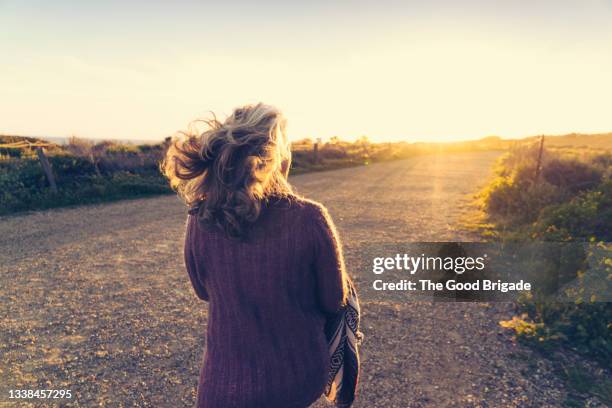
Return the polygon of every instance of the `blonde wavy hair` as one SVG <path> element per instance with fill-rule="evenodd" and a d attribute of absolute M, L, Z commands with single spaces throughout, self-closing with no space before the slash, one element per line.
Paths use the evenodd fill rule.
<path fill-rule="evenodd" d="M 287 180 L 291 157 L 290 145 L 285 132 L 286 120 L 280 111 L 272 106 L 260 103 L 237 108 L 223 123 L 213 115 L 212 119 L 203 120 L 206 130 L 201 133 L 190 131 L 181 133 L 181 137 L 172 141 L 162 165 L 162 171 L 169 180 L 171 185 L 204 223 L 221 228 L 229 237 L 242 237 L 250 225 L 256 221 L 260 214 L 263 202 L 272 197 L 291 196 L 293 192 Z"/>

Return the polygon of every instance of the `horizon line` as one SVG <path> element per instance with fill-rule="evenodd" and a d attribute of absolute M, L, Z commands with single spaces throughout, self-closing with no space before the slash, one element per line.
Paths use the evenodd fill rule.
<path fill-rule="evenodd" d="M 468 142 L 477 141 L 489 138 L 497 138 L 501 140 L 521 140 L 530 138 L 543 136 L 552 137 L 577 136 L 612 136 L 612 130 L 605 132 L 597 132 L 589 133 L 579 132 L 557 133 L 553 134 L 543 133 L 514 137 L 507 137 L 495 134 L 491 134 L 478 137 L 449 140 L 425 140 L 422 138 L 407 138 L 403 139 L 397 138 L 392 138 L 389 140 L 380 140 L 380 137 L 364 135 L 348 138 L 339 138 L 340 141 L 349 142 L 354 142 L 364 136 L 372 143 L 431 143 L 438 144 Z M 167 137 L 172 137 L 175 135 L 171 135 L 155 138 L 129 138 L 111 137 L 105 138 L 81 136 L 74 135 L 64 136 L 20 135 L 16 134 L 0 133 L 0 136 L 11 137 L 34 138 L 47 140 L 50 139 L 69 139 L 73 137 L 80 139 L 95 141 L 109 141 L 129 143 L 145 142 L 161 142 Z M 295 138 L 292 142 L 297 142 L 307 140 L 315 141 L 320 138 L 324 143 L 337 136 L 317 137 L 306 136 L 306 137 Z"/>

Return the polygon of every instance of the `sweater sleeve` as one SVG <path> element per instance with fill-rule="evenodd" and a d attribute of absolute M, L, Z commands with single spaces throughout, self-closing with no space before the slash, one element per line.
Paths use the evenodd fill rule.
<path fill-rule="evenodd" d="M 312 221 L 314 245 L 314 265 L 316 276 L 319 301 L 324 312 L 332 314 L 336 312 L 345 304 L 348 290 L 348 278 L 345 269 L 341 246 L 334 224 L 326 209 L 321 206 L 315 206 L 314 223 Z"/>
<path fill-rule="evenodd" d="M 203 284 L 200 276 L 203 270 L 202 266 L 198 267 L 197 259 L 194 253 L 194 246 L 195 230 L 197 221 L 195 217 L 189 214 L 187 221 L 187 224 L 185 237 L 184 256 L 185 264 L 193 288 L 197 296 L 204 301 L 209 301 L 209 296 Z"/>

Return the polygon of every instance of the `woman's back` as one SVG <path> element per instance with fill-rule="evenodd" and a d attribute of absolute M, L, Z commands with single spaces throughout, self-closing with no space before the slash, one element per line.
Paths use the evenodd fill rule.
<path fill-rule="evenodd" d="M 206 353 L 198 390 L 198 408 L 305 408 L 322 394 L 331 371 L 330 356 L 324 327 L 328 316 L 337 312 L 346 300 L 349 282 L 344 269 L 340 246 L 331 220 L 322 206 L 296 196 L 287 180 L 291 162 L 291 148 L 285 129 L 286 121 L 278 109 L 261 103 L 238 108 L 222 123 L 214 117 L 206 122 L 208 128 L 201 134 L 190 134 L 171 143 L 162 167 L 171 184 L 190 207 L 185 246 L 185 260 L 191 281 L 198 296 L 210 302 Z"/>
<path fill-rule="evenodd" d="M 194 214 L 188 219 L 185 253 L 187 268 L 195 290 L 199 297 L 210 302 L 207 341 L 207 350 L 198 390 L 198 407 L 304 407 L 316 400 L 323 391 L 329 368 L 329 351 L 324 332 L 325 316 L 338 310 L 346 294 L 346 281 L 339 244 L 333 226 L 324 208 L 318 204 L 293 196 L 269 200 L 263 206 L 259 216 L 242 239 L 230 238 L 219 227 L 203 227 Z"/>

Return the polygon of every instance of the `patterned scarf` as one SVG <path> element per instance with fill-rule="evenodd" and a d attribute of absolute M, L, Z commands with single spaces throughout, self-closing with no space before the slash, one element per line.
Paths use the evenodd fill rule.
<path fill-rule="evenodd" d="M 354 400 L 357 388 L 359 373 L 359 363 L 358 345 L 362 342 L 363 334 L 359 331 L 360 313 L 360 308 L 357 295 L 352 283 L 349 281 L 349 293 L 347 297 L 347 304 L 332 318 L 326 322 L 325 331 L 329 346 L 331 363 L 329 375 L 325 390 L 325 395 L 328 400 L 335 403 L 337 407 L 350 407 Z"/>

